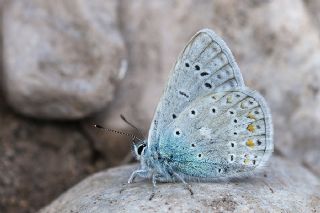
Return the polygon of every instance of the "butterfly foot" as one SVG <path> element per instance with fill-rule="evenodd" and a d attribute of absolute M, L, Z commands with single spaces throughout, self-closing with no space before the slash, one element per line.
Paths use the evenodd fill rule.
<path fill-rule="evenodd" d="M 129 184 L 134 183 L 134 178 L 135 180 L 136 176 L 145 176 L 146 175 L 146 171 L 144 170 L 137 170 L 133 172 L 128 180 L 128 182 Z"/>
<path fill-rule="evenodd" d="M 194 194 L 194 193 L 191 188 L 188 188 L 189 191 L 191 196 L 195 195 Z"/>
<path fill-rule="evenodd" d="M 158 175 L 153 174 L 152 177 L 152 181 L 153 187 L 152 188 L 152 192 L 149 198 L 149 201 L 151 201 L 155 195 L 156 187 L 158 186 L 156 186 Z"/>
<path fill-rule="evenodd" d="M 185 188 L 186 189 L 190 192 L 191 196 L 194 194 L 192 190 L 191 185 L 186 182 L 178 173 L 174 172 L 173 174 L 174 174 L 176 178 L 182 182 Z"/>
<path fill-rule="evenodd" d="M 135 176 L 131 176 L 128 180 L 128 184 L 130 184 L 134 183 Z"/>
<path fill-rule="evenodd" d="M 194 194 L 193 189 L 192 191 L 191 185 L 187 184 L 186 183 L 185 187 L 190 193 L 191 196 L 195 195 Z"/>
<path fill-rule="evenodd" d="M 123 191 L 125 191 L 128 186 L 125 182 L 123 185 L 122 183 L 122 186 L 119 192 L 120 195 Z"/>
<path fill-rule="evenodd" d="M 150 196 L 149 199 L 149 201 L 151 201 L 155 195 L 155 191 L 153 191 Z"/>

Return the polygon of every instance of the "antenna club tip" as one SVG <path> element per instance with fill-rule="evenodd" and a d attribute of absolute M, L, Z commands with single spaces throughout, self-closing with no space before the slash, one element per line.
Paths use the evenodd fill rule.
<path fill-rule="evenodd" d="M 98 128 L 104 128 L 101 126 L 96 124 L 92 124 L 93 127 Z"/>

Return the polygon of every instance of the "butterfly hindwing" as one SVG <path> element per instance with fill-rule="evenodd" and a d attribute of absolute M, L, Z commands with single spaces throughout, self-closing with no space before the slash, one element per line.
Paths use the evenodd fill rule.
<path fill-rule="evenodd" d="M 185 108 L 194 100 L 199 97 L 205 96 L 213 92 L 230 90 L 234 88 L 244 87 L 243 80 L 239 69 L 230 50 L 220 37 L 217 36 L 212 30 L 205 29 L 198 32 L 189 42 L 180 55 L 171 73 L 167 87 L 158 105 L 149 133 L 148 143 L 150 145 L 158 142 L 161 134 L 167 125 L 174 121 Z"/>
<path fill-rule="evenodd" d="M 160 155 L 169 162 L 170 166 L 176 171 L 190 178 L 203 178 L 207 179 L 219 177 L 226 177 L 237 176 L 254 170 L 263 166 L 270 156 L 273 150 L 272 135 L 272 124 L 270 113 L 263 97 L 256 92 L 246 88 L 239 88 L 229 91 L 213 93 L 206 96 L 198 98 L 191 103 L 182 111 L 177 119 L 168 126 L 160 138 L 159 145 Z"/>

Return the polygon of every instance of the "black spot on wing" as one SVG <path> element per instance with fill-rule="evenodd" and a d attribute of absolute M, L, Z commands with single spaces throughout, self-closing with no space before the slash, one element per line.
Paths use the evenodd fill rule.
<path fill-rule="evenodd" d="M 210 89 L 212 88 L 212 85 L 209 83 L 206 83 L 204 84 L 205 86 L 206 87 Z"/>
<path fill-rule="evenodd" d="M 179 91 L 179 94 L 187 98 L 189 98 L 189 94 L 188 96 L 185 92 Z"/>
<path fill-rule="evenodd" d="M 210 74 L 206 72 L 203 72 L 199 75 L 204 76 L 206 76 Z"/>

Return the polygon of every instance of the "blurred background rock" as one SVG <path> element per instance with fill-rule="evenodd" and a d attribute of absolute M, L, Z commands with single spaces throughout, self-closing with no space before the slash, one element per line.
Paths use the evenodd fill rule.
<path fill-rule="evenodd" d="M 122 113 L 147 134 L 154 110 L 165 86 L 169 72 L 181 50 L 193 34 L 201 28 L 211 28 L 223 38 L 233 52 L 248 86 L 260 91 L 266 98 L 272 111 L 275 131 L 275 147 L 277 155 L 303 165 L 315 175 L 320 177 L 320 3 L 316 0 L 245 0 L 240 2 L 236 0 L 162 0 L 119 0 L 68 0 L 1 0 L 1 42 L 0 155 L 0 212 L 33 212 L 47 204 L 65 190 L 93 172 L 124 163 L 131 147 L 131 139 L 114 135 L 107 135 L 90 127 L 90 123 L 98 123 L 114 129 L 132 131 L 119 117 Z"/>

